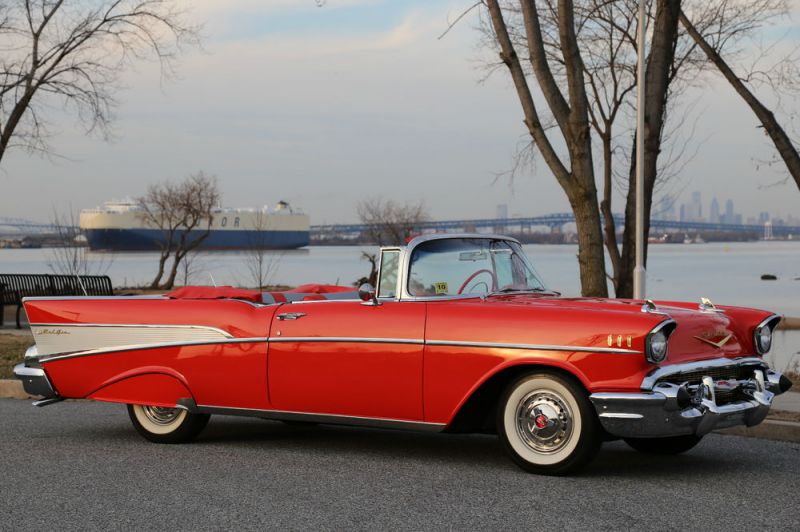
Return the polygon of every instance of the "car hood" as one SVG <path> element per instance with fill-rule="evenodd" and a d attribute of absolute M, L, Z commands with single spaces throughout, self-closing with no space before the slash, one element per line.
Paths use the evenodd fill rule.
<path fill-rule="evenodd" d="M 732 307 L 719 307 L 713 310 L 701 309 L 699 303 L 656 301 L 654 309 L 644 310 L 647 302 L 643 300 L 598 298 L 573 298 L 557 297 L 550 294 L 507 294 L 487 298 L 502 304 L 541 308 L 557 308 L 561 311 L 572 309 L 582 313 L 597 312 L 599 316 L 619 316 L 623 314 L 640 317 L 645 313 L 653 317 L 654 324 L 670 319 L 678 323 L 674 333 L 670 336 L 668 360 L 673 363 L 723 357 L 749 356 L 754 355 L 752 337 L 754 325 L 771 313 L 750 309 L 740 309 Z M 598 325 L 604 321 L 599 318 Z"/>

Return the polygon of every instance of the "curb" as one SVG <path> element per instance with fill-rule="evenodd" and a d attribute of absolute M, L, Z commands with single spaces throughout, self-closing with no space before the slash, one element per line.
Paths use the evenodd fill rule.
<path fill-rule="evenodd" d="M 717 433 L 778 441 L 800 443 L 800 423 L 775 419 L 766 418 L 761 424 L 751 427 L 738 426 L 716 431 Z"/>
<path fill-rule="evenodd" d="M 23 399 L 34 399 L 39 396 L 34 396 L 25 392 L 21 381 L 14 379 L 0 379 L 0 398 Z"/>

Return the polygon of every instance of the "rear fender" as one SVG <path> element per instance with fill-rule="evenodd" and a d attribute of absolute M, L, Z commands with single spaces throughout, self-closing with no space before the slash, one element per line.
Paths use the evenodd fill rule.
<path fill-rule="evenodd" d="M 167 407 L 175 407 L 180 399 L 189 398 L 194 399 L 189 387 L 180 376 L 168 368 L 144 367 L 131 372 L 127 372 L 112 378 L 86 397 L 89 399 L 110 402 Z"/>

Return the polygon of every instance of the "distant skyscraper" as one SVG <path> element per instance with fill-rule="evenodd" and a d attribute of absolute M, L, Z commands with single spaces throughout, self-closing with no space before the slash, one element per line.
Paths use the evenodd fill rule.
<path fill-rule="evenodd" d="M 714 223 L 719 223 L 720 219 L 720 214 L 719 203 L 716 197 L 714 197 L 711 202 L 710 207 L 709 222 Z"/>
<path fill-rule="evenodd" d="M 734 204 L 731 198 L 726 201 L 725 214 L 723 223 L 730 224 L 736 223 L 735 222 Z"/>
<path fill-rule="evenodd" d="M 701 194 L 698 190 L 692 193 L 692 198 L 688 209 L 687 216 L 689 221 L 703 221 L 702 212 L 702 207 Z"/>
<path fill-rule="evenodd" d="M 687 221 L 686 212 L 686 206 L 687 205 L 683 204 L 680 206 L 679 213 L 679 221 L 683 222 Z"/>
<path fill-rule="evenodd" d="M 664 220 L 675 220 L 675 198 L 667 194 L 662 196 L 659 202 L 658 217 Z"/>
<path fill-rule="evenodd" d="M 759 224 L 763 224 L 769 221 L 770 220 L 770 216 L 768 212 L 764 211 L 759 213 L 758 222 Z"/>

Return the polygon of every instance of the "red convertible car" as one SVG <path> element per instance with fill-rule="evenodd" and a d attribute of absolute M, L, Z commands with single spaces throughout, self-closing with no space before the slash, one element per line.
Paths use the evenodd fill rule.
<path fill-rule="evenodd" d="M 638 451 L 676 453 L 690 449 L 712 430 L 733 425 L 756 425 L 765 418 L 775 395 L 787 391 L 792 382 L 763 362 L 779 317 L 763 310 L 692 303 L 562 297 L 542 284 L 516 240 L 496 235 L 422 235 L 402 247 L 382 248 L 377 290 L 365 284 L 358 291 L 312 284 L 291 292 L 263 293 L 224 287 L 188 287 L 164 296 L 29 298 L 24 303 L 36 344 L 15 371 L 28 392 L 45 397 L 35 404 L 47 405 L 69 397 L 125 403 L 136 431 L 152 442 L 174 443 L 191 440 L 203 430 L 211 414 L 253 416 L 275 420 L 333 423 L 431 431 L 496 432 L 511 458 L 524 469 L 537 473 L 562 474 L 589 462 L 604 440 L 622 438 Z"/>

